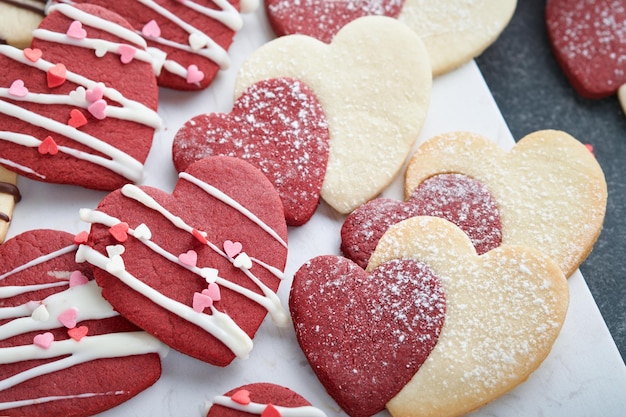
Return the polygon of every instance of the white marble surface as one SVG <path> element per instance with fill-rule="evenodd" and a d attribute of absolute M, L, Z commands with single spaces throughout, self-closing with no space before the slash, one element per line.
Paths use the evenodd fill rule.
<path fill-rule="evenodd" d="M 626 367 L 620 356 L 581 274 L 577 272 L 569 281 L 571 296 L 570 308 L 564 327 L 550 355 L 538 370 L 524 383 L 511 392 L 475 412 L 472 416 L 622 416 L 626 411 Z M 291 328 L 279 329 L 266 319 L 254 340 L 255 347 L 249 359 L 235 361 L 227 368 L 217 368 L 172 351 L 163 361 L 163 375 L 155 385 L 121 406 L 104 413 L 102 417 L 131 416 L 201 416 L 207 402 L 214 396 L 246 383 L 265 381 L 284 385 L 300 393 L 330 416 L 345 416 L 315 378 L 297 344 Z M 232 67 L 227 71 L 222 72 L 210 88 L 200 93 L 185 93 L 167 90 L 161 91 L 160 113 L 164 120 L 164 129 L 157 133 L 153 150 L 146 165 L 147 173 L 145 183 L 170 191 L 175 186 L 176 176 L 171 161 L 171 141 L 178 128 L 188 119 L 199 113 L 215 111 L 227 112 L 231 109 L 233 83 L 238 66 L 254 49 L 272 37 L 263 13 L 260 9 L 256 14 L 244 16 L 245 27 L 237 36 L 231 51 Z M 429 116 L 420 136 L 418 143 L 438 133 L 454 130 L 471 130 L 491 138 L 505 148 L 510 148 L 514 142 L 475 64 L 471 62 L 455 71 L 435 80 Z M 19 186 L 24 198 L 16 211 L 9 236 L 34 228 L 55 228 L 75 233 L 88 228 L 78 219 L 77 212 L 82 207 L 95 207 L 104 194 L 75 187 L 47 185 L 20 178 Z M 288 279 L 282 284 L 279 294 L 286 307 L 291 276 L 303 262 L 316 255 L 339 253 L 339 231 L 343 218 L 323 203 L 312 220 L 302 227 L 290 230 L 290 251 L 286 273 Z M 398 178 L 384 194 L 398 199 L 402 198 L 402 179 Z M 389 416 L 388 412 L 380 412 L 377 417 Z"/>

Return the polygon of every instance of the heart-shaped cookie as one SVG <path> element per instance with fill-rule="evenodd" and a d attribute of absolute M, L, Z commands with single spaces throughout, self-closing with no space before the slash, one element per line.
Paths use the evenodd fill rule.
<path fill-rule="evenodd" d="M 379 198 L 372 200 L 358 208 L 347 217 L 341 228 L 341 252 L 364 269 L 367 265 L 370 257 L 374 251 L 379 240 L 389 227 L 403 220 L 420 215 L 445 218 L 460 227 L 470 238 L 476 249 L 478 254 L 482 254 L 500 245 L 502 238 L 500 217 L 496 204 L 488 190 L 479 182 L 464 175 L 452 174 L 440 174 L 427 179 L 418 186 L 406 202 L 385 198 Z"/>
<path fill-rule="evenodd" d="M 103 296 L 126 318 L 180 352 L 215 365 L 225 366 L 236 357 L 246 357 L 252 347 L 252 338 L 268 312 L 278 324 L 285 325 L 288 317 L 275 293 L 281 280 L 287 257 L 287 229 L 279 196 L 262 172 L 238 158 L 219 156 L 206 158 L 193 164 L 182 174 L 172 194 L 150 187 L 125 186 L 104 198 L 95 210 L 81 210 L 81 218 L 92 224 L 88 245 L 82 245 L 77 257 L 94 265 L 94 277 L 103 289 Z M 231 251 L 234 242 L 241 243 L 241 251 Z"/>
<path fill-rule="evenodd" d="M 398 258 L 380 265 L 368 273 L 348 259 L 329 255 L 314 258 L 303 265 L 295 274 L 289 301 L 290 309 L 298 341 L 313 370 L 328 392 L 349 415 L 355 417 L 371 416 L 384 408 L 386 403 L 406 385 L 424 362 L 435 345 L 444 322 L 446 302 L 438 277 L 423 263 Z"/>
<path fill-rule="evenodd" d="M 411 380 L 386 406 L 393 416 L 412 417 L 441 417 L 462 415 L 498 397 L 527 379 L 548 355 L 565 319 L 569 297 L 567 281 L 558 265 L 542 252 L 529 248 L 504 245 L 479 256 L 465 233 L 448 221 L 437 217 L 413 217 L 391 227 L 382 238 L 370 260 L 367 270 L 372 271 L 392 260 L 402 259 L 423 262 L 440 278 L 446 298 L 445 322 L 436 345 L 424 363 Z"/>
<path fill-rule="evenodd" d="M 591 2 L 573 2 L 565 0 L 547 0 L 545 15 L 549 40 L 556 58 L 571 84 L 580 95 L 587 98 L 601 98 L 615 94 L 622 85 L 626 84 L 626 74 L 624 61 L 626 54 L 626 31 L 624 27 L 626 12 L 623 2 L 608 0 L 598 0 Z"/>
<path fill-rule="evenodd" d="M 222 395 L 217 396 L 212 399 L 212 403 L 205 417 L 243 417 L 253 415 L 257 415 L 265 417 L 295 416 L 318 417 L 327 417 L 324 412 L 314 407 L 304 398 L 295 392 L 285 387 L 270 383 L 252 383 L 233 389 Z"/>
<path fill-rule="evenodd" d="M 123 318 L 101 296 L 101 290 L 91 277 L 91 267 L 75 263 L 77 245 L 72 234 L 55 230 L 32 230 L 16 236 L 0 246 L 0 359 L 0 407 L 2 414 L 11 416 L 54 415 L 90 416 L 111 408 L 131 398 L 150 386 L 159 378 L 161 371 L 160 355 L 165 355 L 167 347 Z"/>
<path fill-rule="evenodd" d="M 396 18 L 414 31 L 424 42 L 429 54 L 434 76 L 451 70 L 479 55 L 494 42 L 510 21 L 516 6 L 517 0 L 481 0 L 477 1 L 451 0 L 426 1 L 422 0 L 390 0 L 384 1 L 362 0 L 335 1 L 317 0 L 299 1 L 295 0 L 267 0 L 265 6 L 271 26 L 277 35 L 301 34 L 310 36 L 325 42 L 330 42 L 336 33 L 348 23 L 363 16 L 382 15 Z"/>
<path fill-rule="evenodd" d="M 387 186 L 398 173 L 419 133 L 425 118 L 429 103 L 432 79 L 427 53 L 419 37 L 405 26 L 392 18 L 376 16 L 359 18 L 346 26 L 333 38 L 331 45 L 306 36 L 294 35 L 278 38 L 260 47 L 243 63 L 236 80 L 235 95 L 240 96 L 247 87 L 261 80 L 283 77 L 299 79 L 313 90 L 321 105 L 328 121 L 330 136 L 330 153 L 321 195 L 328 204 L 341 213 L 348 213 L 375 196 Z"/>
<path fill-rule="evenodd" d="M 156 112 L 158 91 L 151 64 L 137 59 L 124 64 L 116 52 L 119 45 L 130 45 L 137 50 L 137 56 L 148 54 L 141 45 L 141 38 L 117 15 L 94 5 L 83 5 L 78 8 L 60 4 L 42 22 L 31 47 L 23 51 L 7 46 L 0 46 L 0 64 L 4 70 L 0 73 L 0 163 L 17 173 L 38 181 L 78 185 L 95 189 L 113 190 L 126 183 L 142 181 L 144 163 L 150 149 L 155 128 L 160 127 L 160 119 Z M 75 38 L 74 22 L 80 22 L 87 35 L 82 39 Z M 104 55 L 95 55 L 92 48 L 96 48 Z M 83 115 L 77 119 L 77 111 Z"/>
<path fill-rule="evenodd" d="M 157 77 L 160 86 L 184 90 L 194 90 L 203 89 L 210 85 L 220 69 L 226 69 L 231 65 L 227 52 L 237 31 L 244 25 L 239 12 L 240 0 L 200 1 L 173 1 L 151 0 L 113 2 L 106 0 L 73 0 L 74 2 L 95 4 L 106 8 L 124 17 L 137 32 L 145 39 Z"/>
<path fill-rule="evenodd" d="M 224 155 L 240 157 L 260 169 L 275 186 L 283 202 L 287 224 L 291 226 L 299 226 L 308 221 L 315 211 L 319 202 L 322 183 L 325 175 L 329 149 L 329 136 L 328 127 L 324 113 L 312 91 L 299 80 L 281 78 L 261 81 L 252 85 L 238 98 L 229 114 L 215 113 L 200 115 L 189 120 L 177 133 L 174 139 L 172 152 L 175 166 L 178 171 L 183 171 L 192 163 L 207 156 Z"/>
<path fill-rule="evenodd" d="M 566 276 L 570 276 L 588 255 L 601 231 L 606 209 L 607 189 L 603 171 L 591 152 L 580 142 L 563 131 L 545 130 L 532 133 L 521 139 L 510 151 L 506 152 L 487 138 L 467 132 L 453 132 L 433 137 L 417 149 L 408 166 L 405 177 L 405 197 L 409 197 L 422 182 L 438 174 L 455 173 L 469 176 L 482 184 L 492 195 L 499 212 L 502 226 L 502 244 L 527 246 L 538 249 L 549 255 L 559 264 Z"/>

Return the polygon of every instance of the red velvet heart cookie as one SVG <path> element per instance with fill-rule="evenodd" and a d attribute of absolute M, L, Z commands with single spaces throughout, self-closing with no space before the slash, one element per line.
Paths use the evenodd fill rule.
<path fill-rule="evenodd" d="M 92 224 L 88 245 L 82 245 L 77 257 L 94 265 L 94 276 L 103 289 L 103 296 L 126 318 L 180 352 L 215 365 L 225 366 L 236 357 L 246 357 L 252 347 L 252 338 L 268 312 L 277 324 L 285 325 L 288 317 L 275 293 L 280 283 L 287 256 L 287 231 L 280 199 L 273 186 L 261 172 L 246 162 L 235 158 L 221 156 L 206 158 L 193 164 L 182 173 L 173 193 L 169 194 L 155 188 L 127 185 L 104 198 L 95 210 L 81 210 L 81 218 Z"/>
<path fill-rule="evenodd" d="M 368 273 L 349 260 L 334 256 L 321 256 L 308 261 L 295 274 L 289 301 L 290 309 L 298 341 L 313 370 L 328 392 L 351 417 L 363 417 L 375 414 L 407 384 L 426 359 L 435 345 L 444 322 L 446 300 L 438 278 L 428 266 L 411 260 L 393 260 Z"/>
<path fill-rule="evenodd" d="M 616 93 L 621 86 L 626 83 L 626 8 L 622 1 L 604 0 L 577 2 L 565 0 L 548 0 L 546 4 L 546 19 L 548 35 L 556 58 L 571 84 L 580 95 L 587 98 L 602 98 Z"/>
<path fill-rule="evenodd" d="M 311 417 L 327 417 L 324 412 L 314 407 L 304 398 L 288 388 L 269 383 L 253 383 L 236 388 L 223 395 L 214 397 L 206 417 L 243 417 L 253 415 L 258 415 L 266 417 L 276 417 L 293 415 Z"/>
<path fill-rule="evenodd" d="M 300 81 L 283 78 L 262 81 L 252 85 L 238 98 L 229 114 L 215 113 L 196 116 L 185 124 L 176 134 L 173 144 L 173 159 L 177 171 L 183 171 L 192 163 L 202 158 L 213 155 L 224 155 L 240 157 L 260 169 L 275 186 L 283 202 L 287 224 L 291 226 L 299 226 L 309 220 L 318 205 L 322 183 L 325 175 L 329 148 L 329 137 L 328 126 L 322 109 L 312 91 Z"/>
<path fill-rule="evenodd" d="M 91 267 L 74 263 L 77 245 L 72 234 L 54 230 L 34 230 L 16 236 L 0 247 L 0 306 L 0 414 L 11 416 L 40 416 L 44 415 L 91 416 L 124 402 L 150 386 L 159 378 L 161 371 L 160 354 L 165 354 L 167 347 L 123 318 L 100 296 L 101 290 L 91 278 Z"/>
<path fill-rule="evenodd" d="M 394 224 L 411 217 L 422 215 L 437 216 L 451 221 L 467 233 L 480 255 L 500 245 L 502 239 L 500 218 L 496 204 L 489 192 L 482 184 L 466 176 L 455 174 L 442 174 L 429 178 L 421 183 L 406 202 L 383 198 L 374 199 L 363 205 L 349 215 L 342 226 L 341 233 L 341 249 L 344 255 L 366 269 L 370 257 L 383 234 Z"/>
<path fill-rule="evenodd" d="M 196 0 L 192 1 L 152 0 L 137 0 L 114 2 L 106 0 L 73 0 L 77 3 L 90 3 L 99 5 L 123 16 L 146 41 L 160 86 L 184 90 L 196 90 L 206 88 L 214 79 L 220 69 L 228 69 L 230 62 L 227 51 L 233 40 L 234 35 L 242 26 L 242 20 L 239 12 L 240 0 Z"/>
<path fill-rule="evenodd" d="M 144 162 L 150 149 L 155 128 L 160 127 L 160 119 L 156 113 L 158 92 L 155 78 L 150 63 L 141 61 L 139 57 L 147 54 L 141 44 L 141 39 L 124 20 L 115 14 L 94 5 L 82 5 L 80 9 L 65 5 L 58 5 L 43 21 L 31 48 L 20 50 L 6 46 L 0 46 L 0 64 L 4 70 L 0 73 L 0 163 L 9 169 L 35 180 L 47 182 L 79 185 L 94 189 L 113 190 L 126 183 L 142 180 Z M 119 51 L 123 46 L 135 50 L 136 58 L 123 63 Z"/>

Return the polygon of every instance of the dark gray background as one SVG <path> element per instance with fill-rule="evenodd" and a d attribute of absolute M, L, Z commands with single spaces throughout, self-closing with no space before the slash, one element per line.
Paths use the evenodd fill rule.
<path fill-rule="evenodd" d="M 581 141 L 593 145 L 595 154 L 604 172 L 608 187 L 608 204 L 603 230 L 591 254 L 580 268 L 623 358 L 626 358 L 626 118 L 616 96 L 601 100 L 587 100 L 579 97 L 571 87 L 552 55 L 545 27 L 545 0 L 518 0 L 517 8 L 511 22 L 496 42 L 476 60 L 489 87 L 516 141 L 531 132 L 543 129 L 559 129 L 567 132 Z"/>

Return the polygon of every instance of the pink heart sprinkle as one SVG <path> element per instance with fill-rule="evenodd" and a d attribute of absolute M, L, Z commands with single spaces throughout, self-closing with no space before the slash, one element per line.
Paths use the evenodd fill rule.
<path fill-rule="evenodd" d="M 242 251 L 242 244 L 239 242 L 233 242 L 230 240 L 226 240 L 223 245 L 224 249 L 226 253 L 230 258 L 234 258 L 237 255 Z"/>
<path fill-rule="evenodd" d="M 237 403 L 242 405 L 246 405 L 250 404 L 251 400 L 250 399 L 250 394 L 248 390 L 242 389 L 237 391 L 231 396 L 231 400 Z"/>
<path fill-rule="evenodd" d="M 160 36 L 161 35 L 161 31 L 159 26 L 155 20 L 151 20 L 143 26 L 142 30 L 142 34 L 147 37 L 153 37 L 155 38 Z"/>
<path fill-rule="evenodd" d="M 76 286 L 83 285 L 88 283 L 88 278 L 80 271 L 74 271 L 70 274 L 69 283 L 70 288 Z"/>
<path fill-rule="evenodd" d="M 44 349 L 48 349 L 53 341 L 54 341 L 54 337 L 52 333 L 48 332 L 45 333 L 36 335 L 33 340 L 33 342 L 35 345 L 40 347 Z"/>
<path fill-rule="evenodd" d="M 66 33 L 68 37 L 70 37 L 76 39 L 83 39 L 85 38 L 87 34 L 80 21 L 74 20 L 70 25 Z"/>
<path fill-rule="evenodd" d="M 204 294 L 199 293 L 195 292 L 197 293 L 194 293 L 192 307 L 194 311 L 198 312 L 202 312 L 205 308 L 210 307 L 212 306 L 213 302 L 213 300 L 208 296 Z"/>
<path fill-rule="evenodd" d="M 187 69 L 187 73 L 186 82 L 190 84 L 202 81 L 203 80 L 205 75 L 204 74 L 201 70 L 199 70 L 197 66 L 192 64 Z"/>
<path fill-rule="evenodd" d="M 57 319 L 62 325 L 69 329 L 76 327 L 77 310 L 74 308 L 69 308 L 58 315 Z"/>
<path fill-rule="evenodd" d="M 24 85 L 24 84 L 23 80 L 19 79 L 15 80 L 15 82 L 14 80 L 9 89 L 9 94 L 16 97 L 24 97 L 28 94 L 28 90 Z"/>
<path fill-rule="evenodd" d="M 136 53 L 136 48 L 130 45 L 122 44 L 118 47 L 117 51 L 120 55 L 120 60 L 123 64 L 127 64 L 131 62 L 133 59 Z"/>
<path fill-rule="evenodd" d="M 207 296 L 211 298 L 213 302 L 216 302 L 221 300 L 221 294 L 219 286 L 215 283 L 209 283 L 208 288 L 202 291 L 202 294 Z"/>
<path fill-rule="evenodd" d="M 86 90 L 85 94 L 85 98 L 90 102 L 95 102 L 103 98 L 103 89 L 99 86 L 97 86 L 92 89 L 90 89 Z"/>
<path fill-rule="evenodd" d="M 96 119 L 101 120 L 105 119 L 106 117 L 106 113 L 107 103 L 104 99 L 99 99 L 88 106 L 88 110 Z"/>
<path fill-rule="evenodd" d="M 42 51 L 40 49 L 36 48 L 25 48 L 23 52 L 23 53 L 26 58 L 32 62 L 36 62 L 40 59 L 42 55 Z"/>
<path fill-rule="evenodd" d="M 197 252 L 193 250 L 190 250 L 185 253 L 179 255 L 178 258 L 180 262 L 186 265 L 190 266 L 195 267 L 197 263 Z"/>

